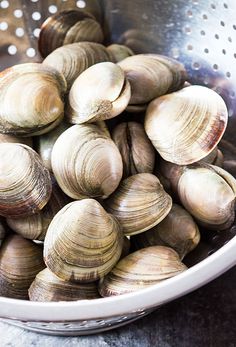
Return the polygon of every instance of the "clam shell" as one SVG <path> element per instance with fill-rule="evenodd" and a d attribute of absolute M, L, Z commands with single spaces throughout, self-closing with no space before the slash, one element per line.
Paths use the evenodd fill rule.
<path fill-rule="evenodd" d="M 90 42 L 77 42 L 60 47 L 55 50 L 51 53 L 44 59 L 43 64 L 51 66 L 57 69 L 65 78 L 67 82 L 67 87 L 68 91 L 69 91 L 73 83 L 78 76 L 84 71 L 91 66 L 95 64 L 100 62 L 111 61 L 112 57 L 107 50 L 102 44 Z"/>
<path fill-rule="evenodd" d="M 103 199 L 107 198 L 117 187 L 122 177 L 123 169 L 121 156 L 115 144 L 100 127 L 94 124 L 88 124 L 84 125 L 74 125 L 63 133 L 57 140 L 53 148 L 51 159 L 53 172 L 60 187 L 67 195 L 74 199 L 80 199 L 88 197 L 99 197 Z"/>
<path fill-rule="evenodd" d="M 124 177 L 127 177 L 139 173 L 152 173 L 154 168 L 155 160 L 155 151 L 143 128 L 142 124 L 135 122 L 126 122 L 118 124 L 113 130 L 112 133 L 112 138 L 117 146 L 122 156 Z"/>
<path fill-rule="evenodd" d="M 117 221 L 112 215 L 108 214 L 96 200 L 92 199 L 86 199 L 78 201 L 72 202 L 59 211 L 52 221 L 49 227 L 45 238 L 44 247 L 44 257 L 46 265 L 54 274 L 63 279 L 68 281 L 89 282 L 95 281 L 109 272 L 119 259 L 122 251 L 123 241 L 123 234 Z"/>
<path fill-rule="evenodd" d="M 19 235 L 12 234 L 5 239 L 0 250 L 0 295 L 2 296 L 19 299 L 28 299 L 28 290 L 35 277 L 45 266 L 43 260 L 42 247 L 31 241 L 25 239 Z"/>
<path fill-rule="evenodd" d="M 164 190 L 157 177 L 148 173 L 140 173 L 142 174 L 133 175 L 122 181 L 117 190 L 105 201 L 105 205 L 108 212 L 113 214 L 117 218 L 121 225 L 126 236 L 127 235 L 132 235 L 140 233 L 149 229 L 162 221 L 170 211 L 172 204 L 172 199 Z"/>
<path fill-rule="evenodd" d="M 178 254 L 173 249 L 162 246 L 153 246 L 151 247 L 143 248 L 131 254 L 119 261 L 109 274 L 100 281 L 99 288 L 100 293 L 103 297 L 130 293 L 150 286 L 177 275 L 188 269 L 180 260 Z"/>
<path fill-rule="evenodd" d="M 126 80 L 123 70 L 117 65 L 110 62 L 102 62 L 92 66 L 79 75 L 72 85 L 69 95 L 69 106 L 66 112 L 67 118 L 71 123 L 76 124 L 88 123 L 112 118 L 124 111 L 128 104 L 130 97 L 130 83 Z"/>
<path fill-rule="evenodd" d="M 46 268 L 37 274 L 36 278 L 31 285 L 29 289 L 29 297 L 31 301 L 49 302 L 50 301 L 68 301 L 85 300 L 99 298 L 100 296 L 98 292 L 97 284 L 96 282 L 86 283 L 75 283 L 64 281 L 59 278 L 52 273 L 48 268 Z"/>
<path fill-rule="evenodd" d="M 158 245 L 167 246 L 173 248 L 179 255 L 180 259 L 184 258 L 186 254 L 193 250 L 198 244 L 200 240 L 200 233 L 197 225 L 194 221 L 192 217 L 187 211 L 177 204 L 173 204 L 172 209 L 162 222 L 157 225 L 151 229 L 136 236 L 132 237 L 132 242 L 137 246 L 135 247 L 141 248 Z"/>
<path fill-rule="evenodd" d="M 11 143 L 0 143 L 0 150 L 0 215 L 7 217 L 14 217 L 31 215 L 41 210 L 47 203 L 50 197 L 52 188 L 50 176 L 49 172 L 43 165 L 37 153 L 32 149 L 26 145 Z"/>
<path fill-rule="evenodd" d="M 186 73 L 182 64 L 172 59 L 166 57 L 153 54 L 152 55 L 146 54 L 141 54 L 137 55 L 134 55 L 119 62 L 118 64 L 124 71 L 131 85 L 131 98 L 129 103 L 130 105 L 143 104 L 147 103 L 157 97 L 165 94 L 171 91 L 179 89 L 182 87 L 186 78 Z"/>
<path fill-rule="evenodd" d="M 112 57 L 112 61 L 116 63 L 117 63 L 122 60 L 130 56 L 133 56 L 134 54 L 132 50 L 128 47 L 124 45 L 116 44 L 112 44 L 108 46 L 107 45 L 107 49 L 110 54 Z"/>
<path fill-rule="evenodd" d="M 76 9 L 77 10 L 68 10 L 62 11 L 46 19 L 41 28 L 38 44 L 39 51 L 43 57 L 45 57 L 57 48 L 70 43 L 82 41 L 103 42 L 103 33 L 100 25 L 95 19 L 92 15 L 84 11 Z"/>
<path fill-rule="evenodd" d="M 156 149 L 163 158 L 168 161 L 180 165 L 186 165 L 198 161 L 210 153 L 219 142 L 223 135 L 227 124 L 228 114 L 226 106 L 223 100 L 217 93 L 210 89 L 205 87 L 195 85 L 187 87 L 179 91 L 157 98 L 150 103 L 147 110 L 145 120 L 145 129 L 148 136 Z"/>
<path fill-rule="evenodd" d="M 48 227 L 53 218 L 60 209 L 70 202 L 70 200 L 61 190 L 58 186 L 54 178 L 52 178 L 52 193 L 50 199 L 46 205 L 42 210 L 35 214 L 30 216 L 13 218 L 7 218 L 7 223 L 11 229 L 25 238 L 33 240 L 44 240 Z"/>
<path fill-rule="evenodd" d="M 178 182 L 178 192 L 179 198 L 184 207 L 194 216 L 198 223 L 209 229 L 218 230 L 223 230 L 231 226 L 234 220 L 235 213 L 236 191 L 236 180 L 228 173 L 224 170 L 216 166 L 204 164 L 198 165 L 196 164 L 185 168 Z"/>
<path fill-rule="evenodd" d="M 66 82 L 63 76 L 56 70 L 51 67 L 36 63 L 26 63 L 24 64 L 16 65 L 1 72 L 0 75 L 0 132 L 18 135 L 34 135 L 48 131 L 62 120 L 64 109 L 63 96 L 66 90 Z"/>

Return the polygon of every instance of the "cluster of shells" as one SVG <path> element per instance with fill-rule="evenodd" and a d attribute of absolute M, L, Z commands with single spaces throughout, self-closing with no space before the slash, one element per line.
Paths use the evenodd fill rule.
<path fill-rule="evenodd" d="M 228 115 L 226 106 L 222 98 L 214 91 L 205 87 L 186 84 L 187 74 L 182 64 L 168 57 L 156 54 L 135 54 L 127 47 L 116 44 L 107 47 L 103 45 L 103 34 L 100 24 L 88 13 L 76 9 L 59 13 L 47 19 L 42 27 L 39 40 L 39 49 L 44 59 L 41 63 L 27 63 L 14 66 L 0 72 L 0 295 L 14 298 L 38 301 L 59 301 L 89 299 L 129 293 L 163 281 L 187 270 L 184 260 L 185 256 L 199 245 L 201 230 L 224 230 L 232 225 L 234 218 L 236 191 L 236 182 L 233 176 L 222 168 L 224 163 L 223 153 L 217 148 L 226 128 Z"/>

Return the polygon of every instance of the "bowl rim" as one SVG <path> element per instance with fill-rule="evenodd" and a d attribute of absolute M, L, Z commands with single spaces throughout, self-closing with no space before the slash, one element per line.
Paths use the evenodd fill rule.
<path fill-rule="evenodd" d="M 37 302 L 0 297 L 0 317 L 4 318 L 27 321 L 42 322 L 57 322 L 104 319 L 122 315 L 137 314 L 145 310 L 157 307 L 163 304 L 173 300 L 190 292 L 209 282 L 223 273 L 235 265 L 236 265 L 236 236 L 214 253 L 182 273 L 176 276 L 159 283 L 132 293 L 112 297 L 89 300 L 85 300 L 66 302 Z"/>

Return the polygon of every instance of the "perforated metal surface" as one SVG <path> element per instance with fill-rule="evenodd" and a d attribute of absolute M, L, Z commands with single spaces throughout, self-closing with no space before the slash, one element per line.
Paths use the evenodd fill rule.
<path fill-rule="evenodd" d="M 44 0 L 1 0 L 0 5 L 0 70 L 17 63 L 42 61 L 37 49 L 37 40 L 42 22 L 51 14 L 63 9 L 74 8 L 83 8 L 93 13 L 103 24 L 108 42 L 116 42 L 126 44 L 136 52 L 155 52 L 165 54 L 177 59 L 184 63 L 188 72 L 190 83 L 207 85 L 222 95 L 226 102 L 229 110 L 230 120 L 227 130 L 226 137 L 232 144 L 236 144 L 235 130 L 236 122 L 236 0 L 219 1 L 191 0 L 144 0 L 125 1 L 113 0 L 66 0 L 62 1 Z M 70 321 L 69 313 L 60 319 L 64 322 L 35 322 L 35 318 L 28 322 L 22 322 L 18 319 L 15 324 L 24 326 L 30 329 L 55 334 L 82 334 L 96 332 L 104 330 L 127 323 L 146 313 L 145 301 L 140 301 L 139 305 L 140 309 L 127 313 L 125 305 L 121 310 L 127 314 L 113 317 L 109 315 L 102 319 L 81 319 Z M 198 259 L 202 259 L 228 241 L 235 233 L 223 234 L 220 241 L 212 234 L 213 248 L 203 252 L 202 256 L 197 255 Z M 158 297 L 152 303 L 153 308 L 161 303 Z M 205 283 L 217 275 L 216 271 L 213 277 L 209 272 L 209 277 L 203 281 Z M 225 269 L 233 265 L 233 260 L 228 260 Z M 80 314 L 79 303 L 74 303 L 78 312 L 78 318 Z M 47 320 L 47 314 L 40 310 L 41 315 Z M 22 312 L 16 312 L 15 317 L 22 316 Z M 188 280 L 190 284 L 193 279 L 191 273 Z M 202 283 L 200 278 L 195 288 Z M 98 316 L 100 312 L 94 312 L 94 317 Z"/>

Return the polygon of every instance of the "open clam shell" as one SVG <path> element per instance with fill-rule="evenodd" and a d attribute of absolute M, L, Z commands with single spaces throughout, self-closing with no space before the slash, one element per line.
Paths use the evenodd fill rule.
<path fill-rule="evenodd" d="M 186 165 L 198 161 L 211 152 L 221 139 L 226 128 L 228 118 L 228 114 L 226 106 L 221 96 L 212 90 L 206 87 L 194 85 L 184 88 L 179 91 L 159 97 L 150 103 L 146 112 L 145 123 L 145 129 L 148 136 L 156 149 L 163 158 L 168 161 L 180 165 Z"/>
<path fill-rule="evenodd" d="M 95 19 L 92 15 L 84 11 L 78 9 L 74 10 L 68 10 L 62 11 L 46 19 L 41 28 L 38 44 L 39 51 L 43 57 L 45 57 L 57 48 L 67 44 L 83 41 L 102 42 L 103 40 L 103 33 L 100 25 Z"/>
<path fill-rule="evenodd" d="M 75 125 L 65 131 L 57 140 L 53 148 L 52 153 L 51 160 L 53 172 L 60 187 L 67 195 L 74 199 L 80 199 L 88 197 L 98 197 L 103 199 L 108 197 L 118 186 L 123 174 L 123 168 L 121 156 L 118 149 L 112 140 L 108 136 L 104 130 L 95 124 L 87 124 L 85 125 Z"/>
<path fill-rule="evenodd" d="M 164 219 L 171 209 L 172 203 L 172 199 L 164 190 L 157 177 L 148 173 L 141 173 L 129 177 L 121 182 L 117 190 L 105 201 L 105 205 L 108 212 L 114 215 L 120 223 L 123 229 L 125 235 L 132 235 L 140 233 L 149 229 L 156 225 Z"/>
<path fill-rule="evenodd" d="M 45 206 L 49 199 L 51 194 L 52 186 L 49 171 L 44 167 L 38 154 L 31 148 L 25 145 L 13 143 L 1 143 L 0 148 L 0 215 L 7 217 L 14 217 L 31 215 L 41 210 Z"/>
<path fill-rule="evenodd" d="M 0 132 L 24 136 L 28 136 L 35 135 L 49 131 L 54 127 L 63 119 L 64 109 L 63 97 L 66 90 L 66 82 L 63 76 L 58 71 L 51 67 L 36 63 L 26 63 L 13 66 L 5 70 L 0 73 Z"/>
<path fill-rule="evenodd" d="M 112 271 L 101 280 L 99 286 L 99 292 L 103 297 L 130 293 L 147 287 L 177 275 L 186 270 L 187 268 L 180 260 L 179 256 L 173 249 L 162 246 L 153 246 L 151 247 L 143 248 L 131 254 L 119 261 Z"/>
<path fill-rule="evenodd" d="M 61 210 L 57 214 L 53 219 L 49 227 L 45 238 L 44 247 L 44 257 L 47 267 L 55 274 L 62 279 L 74 282 L 93 282 L 107 274 L 118 261 L 121 255 L 123 244 L 123 234 L 120 225 L 114 217 L 106 212 L 100 204 L 95 199 L 84 199 L 82 200 L 73 202 L 67 205 Z"/>
<path fill-rule="evenodd" d="M 64 281 L 56 276 L 47 268 L 37 274 L 36 278 L 31 285 L 29 289 L 29 297 L 31 301 L 49 302 L 50 301 L 67 301 L 86 300 L 98 298 L 100 297 L 97 286 L 97 282 L 85 283 L 75 283 Z"/>

